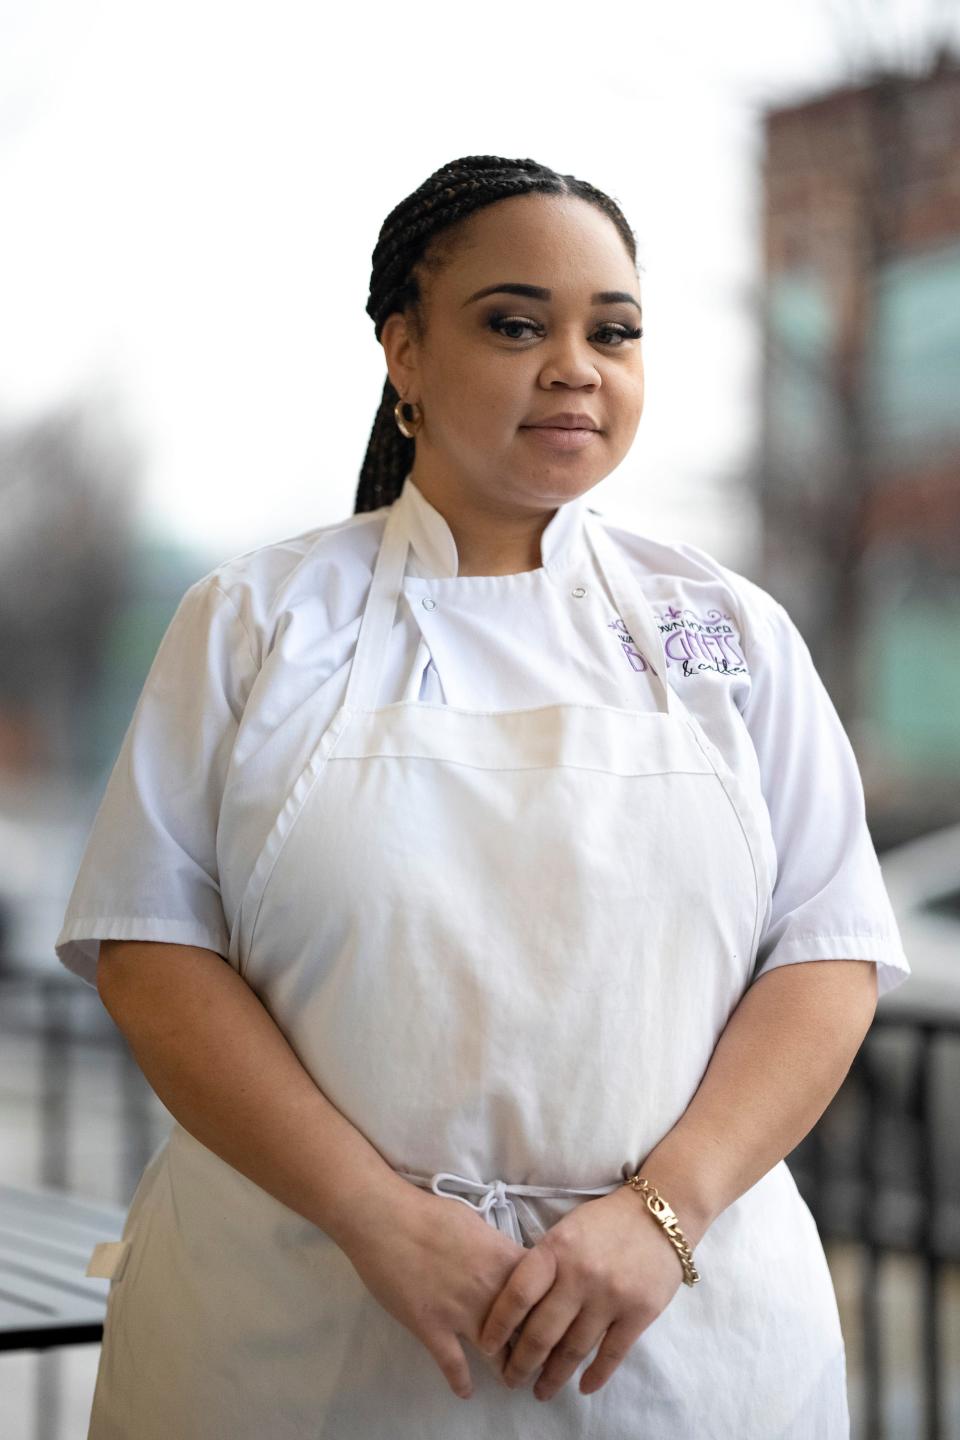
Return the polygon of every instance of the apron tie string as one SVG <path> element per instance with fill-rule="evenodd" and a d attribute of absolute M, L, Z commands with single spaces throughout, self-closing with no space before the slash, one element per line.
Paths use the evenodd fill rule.
<path fill-rule="evenodd" d="M 512 1185 L 500 1179 L 487 1182 L 477 1181 L 449 1172 L 438 1172 L 429 1177 L 399 1170 L 401 1176 L 443 1198 L 448 1198 L 467 1205 L 483 1217 L 487 1223 L 521 1244 L 525 1244 L 524 1231 L 534 1244 L 546 1231 L 523 1197 L 562 1198 L 573 1196 L 600 1196 L 619 1188 L 621 1180 L 609 1185 L 590 1188 L 547 1186 Z M 441 1188 L 441 1182 L 448 1182 L 450 1188 Z M 470 1199 L 470 1194 L 480 1197 L 476 1202 Z"/>

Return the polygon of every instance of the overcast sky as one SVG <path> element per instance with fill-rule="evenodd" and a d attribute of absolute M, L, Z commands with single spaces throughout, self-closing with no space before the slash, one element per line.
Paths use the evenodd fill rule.
<path fill-rule="evenodd" d="M 756 524 L 734 487 L 755 442 L 758 353 L 760 115 L 764 106 L 816 94 L 847 75 L 857 57 L 876 44 L 911 61 L 936 23 L 960 36 L 960 8 L 926 0 L 735 0 L 667 5 L 628 0 L 594 4 L 354 4 L 333 13 L 320 3 L 100 0 L 9 0 L 0 4 L 0 248 L 0 421 L 17 422 L 74 397 L 111 407 L 143 453 L 141 519 L 148 530 L 225 556 L 352 513 L 357 478 L 385 375 L 383 356 L 365 312 L 371 252 L 385 214 L 444 161 L 475 152 L 531 157 L 589 180 L 617 198 L 638 237 L 644 307 L 645 411 L 632 452 L 596 492 L 596 503 L 649 532 L 702 544 L 732 565 L 748 565 Z"/>

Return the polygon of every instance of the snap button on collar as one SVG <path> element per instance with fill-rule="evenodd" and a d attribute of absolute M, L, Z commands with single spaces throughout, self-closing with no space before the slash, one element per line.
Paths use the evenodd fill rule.
<path fill-rule="evenodd" d="M 428 596 L 422 598 L 421 603 L 424 609 L 431 610 L 437 607 L 435 600 Z"/>

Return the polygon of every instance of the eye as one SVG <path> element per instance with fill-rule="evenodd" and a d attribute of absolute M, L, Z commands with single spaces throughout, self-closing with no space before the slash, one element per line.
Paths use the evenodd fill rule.
<path fill-rule="evenodd" d="M 513 334 L 506 334 L 506 327 L 518 327 L 522 329 L 534 329 L 538 334 L 543 334 L 543 327 L 536 322 L 519 316 L 506 316 L 494 313 L 487 321 L 488 328 L 508 339 L 519 339 L 524 337 Z"/>
<path fill-rule="evenodd" d="M 619 337 L 618 343 L 612 347 L 617 349 L 624 341 L 639 339 L 643 333 L 642 327 L 631 329 L 627 327 L 615 324 L 607 323 L 598 328 L 601 331 L 605 331 Z"/>
<path fill-rule="evenodd" d="M 520 340 L 527 337 L 514 333 L 508 333 L 508 329 L 531 330 L 540 335 L 544 334 L 544 326 L 525 317 L 494 314 L 486 322 L 488 328 L 510 340 Z M 599 335 L 604 334 L 615 338 L 601 342 L 607 348 L 620 348 L 625 341 L 639 339 L 643 333 L 642 326 L 635 329 L 611 322 L 607 322 L 598 327 L 594 334 Z"/>

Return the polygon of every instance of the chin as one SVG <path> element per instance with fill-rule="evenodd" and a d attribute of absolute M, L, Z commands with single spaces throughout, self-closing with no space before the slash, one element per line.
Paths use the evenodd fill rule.
<path fill-rule="evenodd" d="M 586 476 L 573 474 L 572 468 L 567 474 L 550 474 L 530 481 L 523 487 L 531 499 L 535 499 L 541 503 L 555 506 L 567 503 L 587 493 L 597 485 L 603 477 Z"/>

